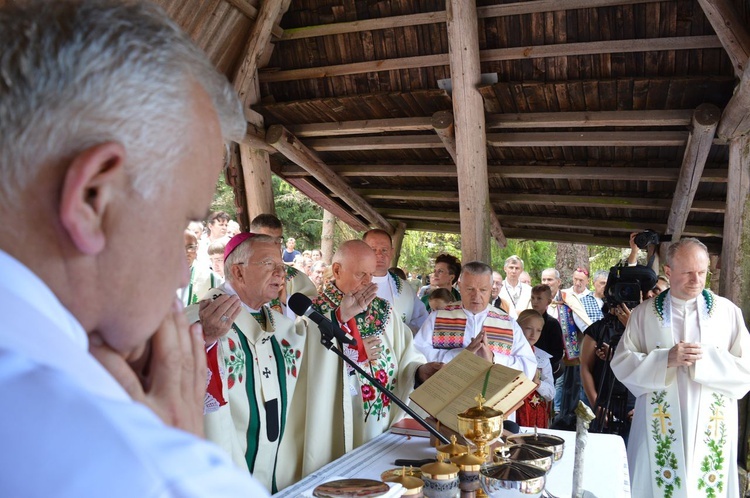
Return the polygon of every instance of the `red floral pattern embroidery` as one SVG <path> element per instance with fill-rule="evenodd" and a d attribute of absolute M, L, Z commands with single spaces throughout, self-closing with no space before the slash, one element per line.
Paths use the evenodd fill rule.
<path fill-rule="evenodd" d="M 301 358 L 301 351 L 293 349 L 290 344 L 286 339 L 282 339 L 281 344 L 282 352 L 286 368 L 287 375 L 290 375 L 295 378 L 297 377 L 297 372 L 296 361 Z"/>

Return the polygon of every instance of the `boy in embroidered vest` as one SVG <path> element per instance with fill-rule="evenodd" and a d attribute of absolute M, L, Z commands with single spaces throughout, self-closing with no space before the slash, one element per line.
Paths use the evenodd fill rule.
<path fill-rule="evenodd" d="M 516 413 L 516 421 L 520 426 L 544 428 L 548 427 L 550 407 L 549 403 L 553 400 L 555 392 L 554 381 L 550 361 L 551 355 L 543 350 L 534 346 L 540 337 L 545 321 L 541 314 L 532 309 L 521 311 L 517 321 L 530 345 L 534 351 L 537 362 L 537 371 L 532 380 L 538 385 L 537 389 L 526 397 L 523 404 Z"/>
<path fill-rule="evenodd" d="M 668 496 L 676 498 L 698 496 L 739 497 L 737 466 L 737 399 L 743 397 L 750 388 L 750 339 L 740 309 L 729 301 L 704 289 L 709 262 L 706 246 L 696 239 L 684 239 L 669 246 L 664 272 L 670 279 L 671 289 L 641 304 L 633 310 L 622 338 L 611 362 L 611 367 L 617 377 L 636 397 L 635 411 L 628 444 L 628 454 L 633 496 Z"/>
<path fill-rule="evenodd" d="M 226 450 L 238 466 L 247 470 L 273 493 L 293 483 L 278 476 L 276 466 L 297 456 L 283 451 L 280 444 L 285 435 L 287 415 L 297 382 L 305 344 L 305 329 L 266 305 L 283 288 L 286 268 L 281 259 L 277 241 L 272 237 L 245 232 L 237 235 L 230 240 L 225 249 L 225 267 L 227 282 L 208 293 L 214 301 L 204 301 L 187 309 L 188 318 L 192 323 L 199 315 L 207 336 L 207 359 L 209 370 L 209 380 L 205 403 L 205 436 Z M 216 312 L 213 306 L 223 302 L 226 310 L 215 323 Z M 236 308 L 232 306 L 237 300 L 241 304 Z M 214 343 L 208 338 L 219 337 Z"/>
<path fill-rule="evenodd" d="M 397 317 L 404 321 L 412 332 L 416 333 L 427 317 L 428 313 L 426 308 L 407 281 L 389 270 L 393 254 L 392 241 L 391 236 L 382 229 L 374 229 L 365 233 L 362 239 L 366 244 L 372 248 L 376 258 L 376 269 L 372 279 L 377 286 L 377 297 L 388 301 L 394 309 Z"/>
<path fill-rule="evenodd" d="M 462 350 L 466 349 L 488 360 L 520 370 L 529 378 L 533 378 L 537 367 L 535 356 L 516 321 L 489 304 L 492 282 L 492 268 L 481 262 L 471 262 L 463 266 L 461 273 L 460 290 L 462 298 L 461 303 L 453 303 L 443 310 L 432 312 L 419 331 L 414 340 L 416 347 L 431 361 L 448 362 Z"/>

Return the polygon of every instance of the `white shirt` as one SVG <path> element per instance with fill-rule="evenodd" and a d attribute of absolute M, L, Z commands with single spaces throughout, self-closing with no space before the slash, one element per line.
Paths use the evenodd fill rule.
<path fill-rule="evenodd" d="M 394 316 L 400 318 L 404 315 L 406 325 L 411 329 L 413 333 L 416 333 L 427 318 L 428 314 L 423 302 L 418 298 L 416 293 L 406 280 L 402 279 L 401 300 L 399 304 L 399 295 L 397 291 L 395 282 L 389 273 L 384 276 L 373 276 L 371 281 L 377 284 L 377 296 L 389 302 L 394 309 Z M 411 307 L 406 303 L 403 300 L 411 301 Z"/>
<path fill-rule="evenodd" d="M 434 349 L 432 343 L 432 338 L 437 312 L 433 311 L 425 321 L 414 339 L 414 344 L 418 350 L 424 354 L 428 361 L 448 362 L 456 356 L 482 331 L 482 327 L 491 306 L 487 306 L 483 311 L 476 314 L 463 308 L 464 313 L 467 319 L 465 332 L 463 338 L 463 347 L 454 349 Z M 494 353 L 494 363 L 501 364 L 522 371 L 529 379 L 533 379 L 537 366 L 535 354 L 515 320 L 511 319 L 513 330 L 513 346 L 510 355 Z"/>
<path fill-rule="evenodd" d="M 46 284 L 21 263 L 0 249 L 0 309 L 3 319 L 0 329 L 0 392 L 4 408 L 0 413 L 0 439 L 3 449 L 0 455 L 0 488 L 4 496 L 45 497 L 86 497 L 90 496 L 129 497 L 267 496 L 267 492 L 246 474 L 239 471 L 222 451 L 212 444 L 187 433 L 167 426 L 147 407 L 132 400 L 117 382 L 88 352 L 88 337 L 81 325 L 59 301 Z"/>

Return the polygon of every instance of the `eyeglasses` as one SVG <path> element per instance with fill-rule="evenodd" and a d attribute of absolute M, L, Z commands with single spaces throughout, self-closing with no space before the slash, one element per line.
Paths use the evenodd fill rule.
<path fill-rule="evenodd" d="M 198 247 L 197 245 L 193 244 L 189 245 L 186 245 L 185 248 L 186 252 L 196 252 Z"/>
<path fill-rule="evenodd" d="M 265 260 L 267 261 L 253 262 L 248 263 L 259 266 L 260 266 L 265 270 L 273 273 L 277 272 L 286 273 L 286 265 L 282 263 L 278 263 L 271 261 Z M 243 263 L 237 263 L 240 264 L 245 264 Z"/>

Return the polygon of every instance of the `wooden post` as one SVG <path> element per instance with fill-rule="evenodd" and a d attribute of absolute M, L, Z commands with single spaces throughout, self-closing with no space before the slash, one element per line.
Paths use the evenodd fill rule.
<path fill-rule="evenodd" d="M 727 186 L 727 207 L 724 217 L 724 228 L 721 258 L 722 277 L 720 283 L 720 293 L 738 305 L 742 310 L 746 320 L 750 318 L 750 140 L 747 136 L 730 141 L 729 158 L 729 174 Z"/>
<path fill-rule="evenodd" d="M 485 118 L 483 100 L 477 88 L 481 81 L 476 4 L 474 0 L 448 0 L 446 4 L 450 70 L 451 71 L 453 108 L 456 142 L 456 159 L 462 246 L 462 261 L 491 261 L 490 242 L 490 206 L 488 180 Z"/>
<path fill-rule="evenodd" d="M 390 265 L 392 267 L 397 267 L 404 238 L 406 229 L 406 224 L 402 222 L 397 223 L 395 231 L 392 237 L 393 256 Z"/>
<path fill-rule="evenodd" d="M 739 83 L 735 90 L 734 94 L 725 107 L 717 130 L 717 136 L 723 140 L 730 140 L 750 132 L 750 114 L 747 109 L 750 109 L 750 65 L 745 70 Z"/>
<path fill-rule="evenodd" d="M 281 125 L 273 125 L 267 130 L 266 141 L 289 159 L 307 171 L 353 209 L 359 213 L 375 226 L 393 234 L 394 230 L 393 226 L 343 180 L 320 159 L 317 154 L 302 143 L 285 128 Z"/>
<path fill-rule="evenodd" d="M 322 260 L 328 265 L 330 266 L 334 251 L 334 240 L 336 217 L 331 212 L 324 210 L 323 215 L 323 219 L 321 239 L 321 246 Z"/>
<path fill-rule="evenodd" d="M 666 230 L 672 235 L 672 242 L 679 240 L 684 230 L 693 200 L 697 191 L 705 164 L 712 145 L 715 132 L 721 112 L 714 104 L 701 104 L 694 112 L 692 120 L 692 128 L 685 151 L 682 164 L 671 207 Z"/>

